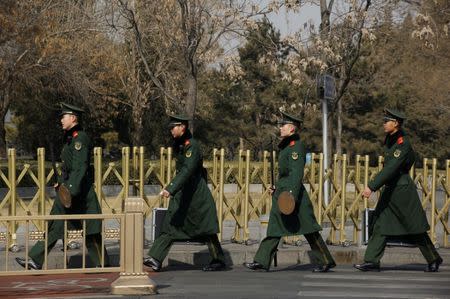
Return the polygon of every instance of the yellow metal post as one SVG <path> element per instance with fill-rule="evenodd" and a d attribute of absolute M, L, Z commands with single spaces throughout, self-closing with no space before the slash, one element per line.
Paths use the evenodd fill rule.
<path fill-rule="evenodd" d="M 139 156 L 139 148 L 135 146 L 132 149 L 131 169 L 130 176 L 130 183 L 132 184 L 132 188 L 133 196 L 137 196 L 139 183 L 138 185 L 138 176 Z"/>
<path fill-rule="evenodd" d="M 137 195 L 141 198 L 145 198 L 144 192 L 144 188 L 145 182 L 144 183 L 145 177 L 144 168 L 145 148 L 142 146 L 140 146 L 139 149 L 139 163 L 138 167 L 139 173 L 139 195 Z M 149 206 L 151 205 L 148 202 Z"/>
<path fill-rule="evenodd" d="M 369 156 L 367 155 L 365 155 L 365 163 L 364 180 L 364 186 L 366 187 L 368 186 L 369 178 Z M 368 207 L 368 198 L 364 197 L 364 209 L 367 209 Z"/>
<path fill-rule="evenodd" d="M 423 182 L 423 186 L 422 193 L 423 195 L 422 200 L 423 198 L 422 203 L 425 210 L 428 203 L 429 190 L 428 183 L 428 160 L 429 159 L 425 158 L 423 160 L 423 174 L 422 178 Z"/>
<path fill-rule="evenodd" d="M 436 243 L 436 237 L 435 230 L 437 222 L 436 215 L 436 190 L 437 164 L 437 159 L 433 157 L 432 162 L 432 171 L 431 192 L 431 226 L 430 230 L 431 240 L 434 243 Z"/>
<path fill-rule="evenodd" d="M 94 150 L 94 177 L 95 191 L 99 200 L 99 201 L 101 208 L 103 208 L 104 200 L 106 200 L 102 195 L 102 148 L 100 147 L 95 147 Z"/>
<path fill-rule="evenodd" d="M 319 165 L 318 184 L 318 205 L 319 215 L 318 213 L 319 219 L 318 217 L 319 224 L 322 224 L 323 218 L 323 193 L 324 173 L 323 154 L 324 153 L 320 153 L 319 156 Z"/>
<path fill-rule="evenodd" d="M 16 205 L 17 195 L 16 184 L 17 186 L 16 179 L 16 153 L 15 149 L 11 148 L 7 151 L 8 157 L 8 177 L 10 185 L 10 195 L 9 216 L 16 216 Z M 17 227 L 16 221 L 11 221 L 10 226 L 8 231 L 10 235 L 8 246 L 9 249 L 13 250 L 17 245 L 17 237 L 16 233 Z"/>
<path fill-rule="evenodd" d="M 122 210 L 124 209 L 125 201 L 125 200 L 128 196 L 129 192 L 129 188 L 130 160 L 130 149 L 129 147 L 126 147 L 122 148 L 122 176 L 124 187 L 123 185 L 124 191 L 122 195 Z"/>
<path fill-rule="evenodd" d="M 445 205 L 447 205 L 450 201 L 450 159 L 446 159 L 446 175 L 445 180 L 446 184 L 445 189 Z M 444 238 L 444 247 L 448 248 L 449 244 L 449 231 L 445 229 L 444 230 L 443 236 Z M 448 206 L 447 208 L 447 212 L 446 212 L 444 217 L 445 221 L 445 223 L 448 223 L 449 212 L 448 211 Z"/>
<path fill-rule="evenodd" d="M 244 242 L 247 242 L 249 238 L 249 231 L 248 227 L 249 223 L 249 217 L 248 212 L 249 214 L 249 203 L 250 181 L 250 150 L 246 150 L 246 154 L 245 157 L 246 161 L 245 166 L 245 175 L 244 206 Z"/>
<path fill-rule="evenodd" d="M 165 169 L 166 153 L 165 155 L 166 149 L 163 147 L 161 147 L 160 150 L 160 177 L 162 181 L 162 186 L 160 187 L 164 188 L 166 183 L 165 181 L 166 177 L 165 173 Z"/>
<path fill-rule="evenodd" d="M 220 154 L 220 164 L 219 185 L 219 214 L 219 222 L 221 226 L 221 232 L 220 230 L 219 240 L 222 240 L 223 224 L 224 220 L 223 218 L 224 198 L 225 170 L 224 170 L 225 150 L 221 147 Z"/>
<path fill-rule="evenodd" d="M 165 186 L 167 186 L 170 182 L 172 178 L 172 155 L 173 151 L 172 147 L 169 147 L 167 150 L 167 159 L 166 184 Z M 169 198 L 164 198 L 164 207 L 166 207 L 167 209 L 169 202 Z"/>
<path fill-rule="evenodd" d="M 342 156 L 342 164 L 341 185 L 341 212 L 340 210 L 341 217 L 340 238 L 340 242 L 342 245 L 346 241 L 345 236 L 345 228 L 346 216 L 345 212 L 346 208 L 346 187 L 347 181 L 346 183 L 347 173 L 347 155 L 345 154 L 343 155 Z"/>
<path fill-rule="evenodd" d="M 216 148 L 214 148 L 213 151 L 213 158 L 212 175 L 212 179 L 215 185 L 216 183 L 217 185 L 217 176 L 219 156 L 219 150 Z"/>
<path fill-rule="evenodd" d="M 125 203 L 124 207 L 125 213 L 125 240 L 121 251 L 123 259 L 121 260 L 124 264 L 124 271 L 120 273 L 120 277 L 111 284 L 111 292 L 115 295 L 132 295 L 155 294 L 157 293 L 157 287 L 155 282 L 149 278 L 147 274 L 143 270 L 143 265 L 142 261 L 143 253 L 143 212 L 144 208 L 143 203 L 143 199 L 138 197 L 130 197 L 125 199 Z"/>
<path fill-rule="evenodd" d="M 38 178 L 39 186 L 38 190 L 39 194 L 38 213 L 38 215 L 45 215 L 46 213 L 45 200 L 46 185 L 45 164 L 45 148 L 38 148 L 37 152 L 38 164 Z M 44 225 L 44 221 L 39 221 L 39 229 L 42 230 Z"/>

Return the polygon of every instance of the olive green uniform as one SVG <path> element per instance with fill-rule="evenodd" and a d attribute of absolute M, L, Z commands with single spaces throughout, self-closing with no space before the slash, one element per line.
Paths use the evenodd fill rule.
<path fill-rule="evenodd" d="M 215 203 L 206 181 L 206 171 L 203 167 L 203 160 L 200 147 L 196 140 L 192 138 L 191 133 L 187 130 L 184 135 L 175 140 L 174 151 L 176 154 L 176 175 L 165 189 L 172 195 L 170 200 L 168 209 L 163 222 L 161 235 L 157 237 L 148 253 L 149 256 L 161 262 L 165 259 L 174 241 L 180 240 L 195 240 L 207 243 L 212 260 L 211 263 L 216 262 L 224 263 L 224 255 L 220 244 L 217 235 L 219 231 L 219 227 Z"/>
<path fill-rule="evenodd" d="M 72 199 L 72 206 L 65 209 L 57 195 L 51 210 L 50 215 L 80 214 L 101 214 L 101 209 L 95 192 L 93 187 L 94 177 L 93 169 L 90 164 L 90 160 L 92 149 L 91 140 L 78 124 L 64 134 L 64 144 L 61 155 L 63 174 L 59 179 L 59 184 L 63 184 L 69 189 Z M 101 237 L 102 225 L 101 220 L 86 220 L 86 245 L 89 256 L 95 266 L 101 266 Z M 59 239 L 64 239 L 64 221 L 49 221 L 48 227 L 47 248 L 47 253 L 51 250 Z M 45 246 L 44 241 L 39 241 L 30 250 L 29 255 L 34 261 L 42 265 L 44 260 Z M 68 221 L 67 225 L 68 229 L 82 229 L 83 225 L 81 221 Z M 104 262 L 106 266 L 110 263 L 105 249 L 105 257 Z"/>
<path fill-rule="evenodd" d="M 384 167 L 368 185 L 371 190 L 376 191 L 385 185 L 375 210 L 371 226 L 372 234 L 369 241 L 364 260 L 367 262 L 378 264 L 383 255 L 386 244 L 386 236 L 400 236 L 417 245 L 429 264 L 440 258 L 426 231 L 430 228 L 413 180 L 408 173 L 415 161 L 415 153 L 408 138 L 401 130 L 386 137 L 384 148 Z"/>
<path fill-rule="evenodd" d="M 302 182 L 306 157 L 306 151 L 304 146 L 300 140 L 298 135 L 295 134 L 283 139 L 279 146 L 280 150 L 278 161 L 279 178 L 275 186 L 275 191 L 272 198 L 272 205 L 267 232 L 267 237 L 262 241 L 254 258 L 255 262 L 259 263 L 266 269 L 270 268 L 271 261 L 280 240 L 284 236 L 298 235 L 303 234 L 307 240 L 311 247 L 313 254 L 320 265 L 334 264 L 334 261 L 328 249 L 319 232 L 322 228 L 317 222 L 314 213 L 313 207 L 306 190 Z M 277 202 L 278 197 L 282 191 L 286 191 L 291 192 L 296 202 L 296 205 L 293 213 L 289 215 L 282 214 L 279 210 Z"/>

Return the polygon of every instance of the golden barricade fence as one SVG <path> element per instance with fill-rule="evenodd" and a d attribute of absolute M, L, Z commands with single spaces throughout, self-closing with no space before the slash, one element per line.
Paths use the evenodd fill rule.
<path fill-rule="evenodd" d="M 9 275 L 54 274 L 83 273 L 120 272 L 119 276 L 111 285 L 111 294 L 125 295 L 156 294 L 156 283 L 148 277 L 147 273 L 143 271 L 142 259 L 143 255 L 143 218 L 144 202 L 142 198 L 136 197 L 128 197 L 124 200 L 123 213 L 111 214 L 56 215 L 34 216 L 3 216 L 0 225 L 0 246 L 3 242 L 6 247 L 9 243 L 10 229 L 14 229 L 11 223 L 19 224 L 22 229 L 16 241 L 20 241 L 26 249 L 23 255 L 25 266 L 24 270 L 13 261 L 8 250 L 4 250 L 4 255 L 0 255 L 3 264 L 0 268 L 0 276 Z M 86 241 L 87 221 L 94 219 L 102 221 L 101 238 L 101 250 L 99 250 L 100 264 L 93 267 L 89 267 L 86 259 L 87 247 Z M 63 239 L 63 254 L 52 253 L 52 269 L 49 269 L 48 245 L 49 241 L 47 237 L 52 227 L 50 223 L 54 221 L 63 221 L 63 229 L 59 238 Z M 44 260 L 40 269 L 30 269 L 28 264 L 30 247 L 36 242 L 44 242 Z M 81 266 L 75 265 L 68 266 L 69 260 L 68 243 L 73 240 L 81 242 L 82 246 L 81 252 L 70 253 L 70 256 L 75 258 L 81 254 Z M 110 248 L 113 242 L 118 243 L 115 247 L 118 251 L 119 260 L 107 265 L 105 246 L 107 241 Z M 107 228 L 107 221 L 119 222 L 117 227 Z M 81 225 L 80 230 L 68 230 L 69 223 L 77 226 Z M 36 221 L 44 224 L 42 229 L 35 225 Z M 63 258 L 62 267 L 54 261 Z M 109 252 L 108 256 L 112 257 L 113 253 Z M 58 229 L 52 233 L 60 233 Z M 14 266 L 10 267 L 11 261 Z"/>
<path fill-rule="evenodd" d="M 323 166 L 323 154 L 312 153 L 310 161 L 305 168 L 304 181 L 310 196 L 318 222 L 329 229 L 328 243 L 346 245 L 359 242 L 362 228 L 361 217 L 363 209 L 376 206 L 373 198 L 369 200 L 362 197 L 362 192 L 367 184 L 383 167 L 384 157 L 378 157 L 377 167 L 370 167 L 370 160 L 368 156 L 357 155 L 352 163 L 347 155 L 334 155 L 333 162 L 330 168 L 325 170 Z M 211 160 L 205 160 L 204 165 L 208 172 L 208 180 L 217 206 L 219 222 L 223 232 L 223 223 L 228 220 L 235 221 L 235 230 L 231 241 L 246 243 L 249 239 L 249 221 L 258 221 L 260 216 L 269 213 L 271 205 L 270 186 L 270 152 L 263 152 L 262 161 L 252 161 L 250 150 L 239 150 L 237 161 L 225 161 L 225 149 L 214 149 Z M 147 184 L 165 188 L 175 174 L 175 162 L 171 148 L 161 148 L 159 160 L 146 160 L 144 147 L 123 147 L 121 161 L 104 163 L 102 149 L 94 148 L 95 188 L 104 212 L 115 214 L 123 212 L 125 198 L 131 193 L 144 199 L 144 215 L 148 216 L 153 208 L 168 206 L 168 200 L 161 198 L 154 188 L 146 188 Z M 22 215 L 44 215 L 52 204 L 46 189 L 53 176 L 53 170 L 46 166 L 44 149 L 38 149 L 37 162 L 32 166 L 26 163 L 21 166 L 17 163 L 14 149 L 8 150 L 8 163 L 0 169 L 0 180 L 7 189 L 6 194 L 0 203 L 0 223 L 3 215 L 15 216 Z M 422 204 L 428 215 L 431 228 L 430 236 L 433 241 L 448 248 L 450 235 L 449 224 L 450 192 L 449 176 L 450 172 L 450 160 L 446 160 L 443 171 L 437 169 L 438 160 L 424 158 L 422 170 L 413 168 L 410 172 L 422 196 Z M 26 175 L 38 189 L 30 201 L 25 201 L 18 196 L 17 188 Z M 323 186 L 327 180 L 330 185 L 330 197 L 329 204 L 325 206 Z M 118 190 L 116 195 L 105 195 L 105 187 L 110 183 Z M 13 246 L 15 237 L 11 234 L 9 247 Z M 16 223 L 10 222 L 11 228 L 17 228 Z M 441 194 L 438 203 L 437 192 Z M 437 236 L 438 229 L 442 237 Z M 42 223 L 35 223 L 42 228 Z"/>
<path fill-rule="evenodd" d="M 45 250 L 44 255 L 44 262 L 42 265 L 42 274 L 79 273 L 102 272 L 116 272 L 123 271 L 123 267 L 110 267 L 105 264 L 105 255 L 104 246 L 106 240 L 120 242 L 120 248 L 124 247 L 123 239 L 123 235 L 126 230 L 124 226 L 124 214 L 108 214 L 98 215 L 94 214 L 76 215 L 50 215 L 40 216 L 36 215 L 30 216 L 10 216 L 2 217 L 2 225 L 0 225 L 0 243 L 9 244 L 9 236 L 12 234 L 8 231 L 12 226 L 7 224 L 13 223 L 25 229 L 21 234 L 20 242 L 25 249 L 23 257 L 28 263 L 28 254 L 32 244 L 35 241 L 43 241 Z M 86 258 L 87 249 L 86 246 L 86 234 L 83 233 L 86 231 L 86 220 L 91 219 L 98 219 L 102 220 L 101 267 L 93 268 L 88 268 Z M 60 269 L 49 269 L 48 265 L 47 238 L 50 221 L 64 221 L 63 254 L 63 267 Z M 70 241 L 77 241 L 83 244 L 81 251 L 81 268 L 68 269 L 68 248 L 67 246 Z M 15 270 L 11 270 L 9 265 L 10 255 L 9 251 L 5 250 L 3 254 L 5 263 L 0 269 L 0 275 L 36 274 L 33 269 Z M 107 229 L 104 224 L 105 220 L 113 219 L 119 222 L 119 229 Z M 78 230 L 68 230 L 68 224 L 72 221 L 80 221 L 82 229 Z M 36 222 L 44 223 L 43 229 L 35 225 Z M 17 237 L 15 242 L 20 241 Z"/>

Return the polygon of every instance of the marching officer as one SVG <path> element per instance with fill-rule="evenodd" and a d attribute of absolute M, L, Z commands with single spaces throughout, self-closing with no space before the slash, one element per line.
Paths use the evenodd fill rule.
<path fill-rule="evenodd" d="M 55 199 L 51 210 L 50 215 L 81 214 L 101 214 L 101 209 L 95 192 L 93 187 L 94 177 L 93 169 L 90 164 L 90 159 L 92 151 L 92 145 L 91 140 L 79 123 L 83 112 L 81 108 L 65 103 L 61 103 L 61 124 L 64 131 L 63 141 L 64 143 L 61 155 L 62 165 L 62 176 L 58 178 L 58 182 L 55 186 L 55 190 L 60 187 L 65 189 L 69 195 L 70 207 L 66 207 L 66 203 L 62 204 L 64 200 L 57 195 Z M 101 260 L 101 247 L 102 241 L 101 237 L 102 225 L 101 220 L 94 219 L 92 220 L 86 220 L 86 245 L 89 256 L 94 266 L 99 267 L 102 265 Z M 25 258 L 16 258 L 16 261 L 22 266 L 37 270 L 41 269 L 44 261 L 45 247 L 45 241 L 38 241 L 29 252 L 29 258 L 26 264 Z M 64 221 L 58 220 L 56 221 L 49 221 L 48 227 L 47 246 L 47 252 L 50 252 L 58 240 L 64 238 Z M 68 221 L 68 227 L 71 229 L 83 229 L 82 225 L 80 221 Z M 104 260 L 104 265 L 109 265 L 109 259 L 106 250 L 104 250 L 105 255 Z"/>
<path fill-rule="evenodd" d="M 428 263 L 425 272 L 437 272 L 440 265 L 443 261 L 436 250 L 427 233 L 430 228 L 413 180 L 408 173 L 415 161 L 415 153 L 408 137 L 401 128 L 405 118 L 404 112 L 393 109 L 384 109 L 384 130 L 386 134 L 384 145 L 384 167 L 368 185 L 363 192 L 363 196 L 368 197 L 374 192 L 385 186 L 375 209 L 371 226 L 372 234 L 369 240 L 364 259 L 364 263 L 353 265 L 357 269 L 363 271 L 380 271 L 380 261 L 384 253 L 387 236 L 400 236 L 417 245 Z"/>
<path fill-rule="evenodd" d="M 286 236 L 303 234 L 307 240 L 318 263 L 314 268 L 312 272 L 326 272 L 330 269 L 336 266 L 335 262 L 320 234 L 321 226 L 317 223 L 309 196 L 302 183 L 306 158 L 306 149 L 300 139 L 298 132 L 301 123 L 300 119 L 286 113 L 282 112 L 282 117 L 279 121 L 280 135 L 282 139 L 279 145 L 280 152 L 278 158 L 279 174 L 279 178 L 275 185 L 275 189 L 273 193 L 272 204 L 267 232 L 267 236 L 261 243 L 257 251 L 253 262 L 249 263 L 244 263 L 244 266 L 252 270 L 264 269 L 268 271 L 270 267 L 272 258 L 276 252 L 281 237 Z M 290 214 L 283 213 L 282 206 L 278 204 L 282 198 L 283 194 L 287 194 L 290 199 L 292 207 Z"/>
<path fill-rule="evenodd" d="M 224 254 L 217 235 L 219 228 L 215 203 L 207 184 L 206 169 L 203 168 L 203 159 L 200 146 L 188 129 L 188 117 L 181 115 L 172 115 L 170 119 L 169 129 L 174 140 L 173 149 L 176 155 L 176 175 L 165 189 L 161 191 L 160 195 L 170 199 L 168 209 L 163 222 L 161 235 L 157 237 L 148 253 L 149 257 L 144 258 L 144 264 L 154 271 L 160 271 L 162 263 L 169 251 L 174 241 L 181 240 L 195 240 L 205 242 L 208 247 L 211 258 L 209 265 L 203 267 L 203 271 L 219 271 L 225 269 Z"/>

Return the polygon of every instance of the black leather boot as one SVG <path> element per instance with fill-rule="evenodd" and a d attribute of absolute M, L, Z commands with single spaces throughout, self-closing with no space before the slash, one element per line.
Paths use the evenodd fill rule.
<path fill-rule="evenodd" d="M 354 264 L 354 268 L 355 268 L 362 271 L 374 271 L 379 272 L 380 270 L 380 266 L 378 263 L 364 262 L 366 263 L 358 264 Z"/>
<path fill-rule="evenodd" d="M 158 272 L 161 270 L 161 262 L 151 257 L 147 257 L 149 258 L 144 258 L 143 264 L 148 267 L 150 267 L 153 271 Z"/>
<path fill-rule="evenodd" d="M 28 269 L 40 270 L 42 269 L 42 265 L 41 265 L 36 262 L 31 258 L 28 258 L 28 259 L 27 263 L 26 260 L 23 258 L 15 258 L 16 262 L 23 267 L 24 267 L 25 269 L 28 264 Z"/>
<path fill-rule="evenodd" d="M 334 263 L 335 262 L 324 265 L 319 265 L 315 267 L 312 271 L 313 272 L 319 272 L 317 273 L 324 272 L 328 272 L 330 269 L 335 267 L 337 265 Z"/>
<path fill-rule="evenodd" d="M 427 266 L 424 271 L 425 272 L 438 272 L 440 264 L 444 263 L 443 262 L 443 260 L 440 256 L 437 260 L 427 265 Z"/>
<path fill-rule="evenodd" d="M 264 270 L 268 271 L 268 269 L 267 269 L 261 264 L 257 262 L 252 262 L 250 263 L 246 262 L 242 264 L 244 265 L 244 266 L 249 269 L 254 270 Z"/>

